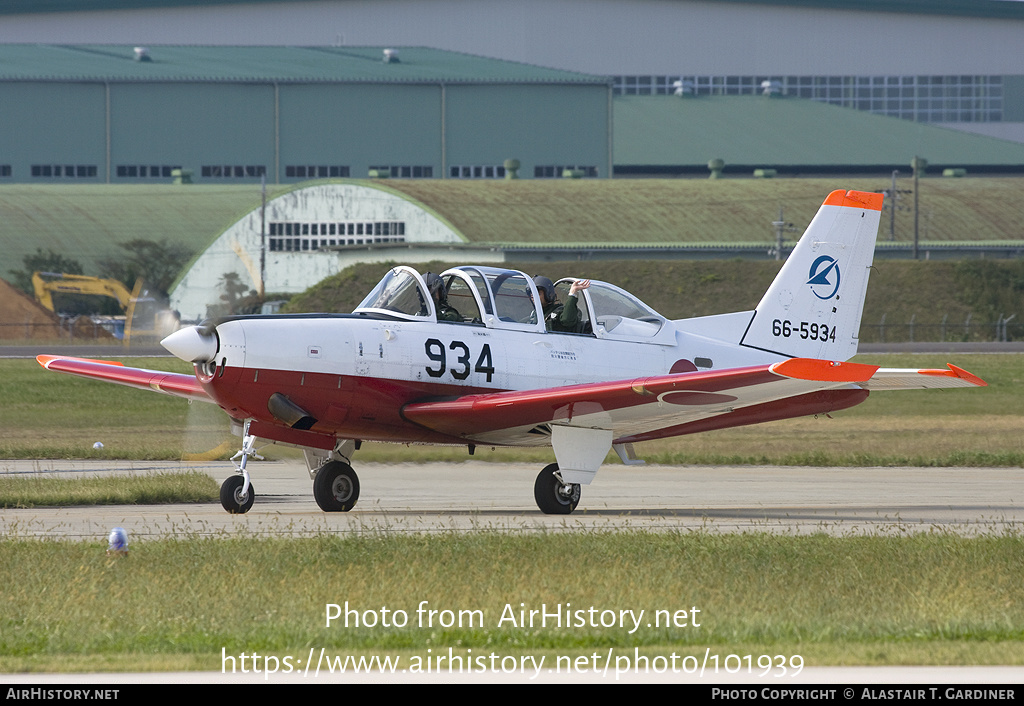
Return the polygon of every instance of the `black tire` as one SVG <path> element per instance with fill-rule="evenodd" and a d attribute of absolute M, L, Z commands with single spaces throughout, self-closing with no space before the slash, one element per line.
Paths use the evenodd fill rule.
<path fill-rule="evenodd" d="M 220 490 L 220 500 L 223 507 L 226 511 L 232 514 L 244 514 L 250 510 L 254 502 L 255 494 L 253 485 L 250 483 L 246 497 L 242 498 L 240 495 L 244 481 L 242 475 L 234 475 L 227 478 L 222 484 Z"/>
<path fill-rule="evenodd" d="M 318 470 L 313 482 L 313 494 L 318 505 L 324 512 L 346 512 L 352 509 L 358 500 L 360 488 L 358 478 L 355 472 L 348 464 L 338 461 L 332 461 L 327 463 Z"/>
<path fill-rule="evenodd" d="M 554 463 L 545 467 L 539 474 L 535 482 L 535 500 L 540 510 L 546 514 L 571 514 L 576 508 L 581 498 L 581 488 L 579 484 L 565 484 L 555 475 L 559 469 L 558 464 Z"/>

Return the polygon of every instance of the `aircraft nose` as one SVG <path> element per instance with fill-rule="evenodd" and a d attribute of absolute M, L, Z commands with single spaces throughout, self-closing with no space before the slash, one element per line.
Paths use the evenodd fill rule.
<path fill-rule="evenodd" d="M 217 337 L 194 326 L 181 329 L 169 335 L 161 341 L 161 345 L 175 356 L 185 361 L 195 363 L 201 363 L 213 360 L 216 355 L 218 346 Z"/>

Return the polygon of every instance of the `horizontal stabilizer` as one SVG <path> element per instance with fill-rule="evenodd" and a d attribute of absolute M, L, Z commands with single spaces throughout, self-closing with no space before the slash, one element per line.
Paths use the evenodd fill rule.
<path fill-rule="evenodd" d="M 951 364 L 947 364 L 947 369 L 879 369 L 867 382 L 859 383 L 861 387 L 871 390 L 927 389 L 932 388 L 981 387 L 988 386 L 985 381 L 969 372 Z"/>
<path fill-rule="evenodd" d="M 794 379 L 813 381 L 854 383 L 867 390 L 892 390 L 988 386 L 981 378 L 951 364 L 945 369 L 898 369 L 855 363 L 802 358 L 793 358 L 773 365 L 770 369 L 773 373 Z"/>

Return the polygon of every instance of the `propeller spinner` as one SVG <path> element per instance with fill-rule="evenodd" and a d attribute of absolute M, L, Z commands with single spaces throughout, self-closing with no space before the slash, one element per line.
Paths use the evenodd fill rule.
<path fill-rule="evenodd" d="M 196 363 L 209 362 L 215 358 L 218 348 L 218 341 L 216 335 L 196 326 L 181 329 L 169 335 L 161 341 L 161 345 L 175 356 L 187 362 Z"/>

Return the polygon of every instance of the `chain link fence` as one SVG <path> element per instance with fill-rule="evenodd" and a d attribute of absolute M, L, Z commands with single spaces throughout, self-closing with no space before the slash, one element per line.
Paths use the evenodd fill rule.
<path fill-rule="evenodd" d="M 994 321 L 978 321 L 970 314 L 962 319 L 954 319 L 947 314 L 937 323 L 933 317 L 924 318 L 912 315 L 909 321 L 897 322 L 884 313 L 878 322 L 862 321 L 859 336 L 860 342 L 875 343 L 929 342 L 1004 342 L 1016 340 L 1024 340 L 1024 322 L 1015 314 L 1002 314 Z"/>

